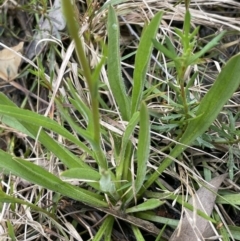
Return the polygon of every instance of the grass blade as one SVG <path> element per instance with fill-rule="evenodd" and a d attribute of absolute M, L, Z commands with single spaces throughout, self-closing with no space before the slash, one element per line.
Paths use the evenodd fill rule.
<path fill-rule="evenodd" d="M 102 197 L 98 195 L 97 196 L 93 193 L 84 189 L 76 187 L 70 184 L 64 182 L 60 179 L 54 175 L 50 173 L 44 169 L 30 162 L 23 160 L 19 158 L 15 158 L 5 152 L 0 150 L 0 167 L 26 180 L 39 185 L 43 187 L 59 193 L 66 196 L 93 206 L 105 207 L 109 206 L 103 200 L 102 202 Z M 99 199 L 96 197 L 101 197 Z"/>
<path fill-rule="evenodd" d="M 150 128 L 149 116 L 147 108 L 145 103 L 142 103 L 140 113 L 140 122 L 139 139 L 137 153 L 137 171 L 135 185 L 135 189 L 136 193 L 141 188 L 143 183 L 146 176 L 147 166 L 147 162 L 149 157 L 150 147 L 150 133 L 149 126 Z"/>
<path fill-rule="evenodd" d="M 130 208 L 126 209 L 126 213 L 140 212 L 141 211 L 152 210 L 164 204 L 165 203 L 157 199 L 148 199 L 148 200 L 136 206 L 134 206 Z"/>
<path fill-rule="evenodd" d="M 123 120 L 129 120 L 130 114 L 130 102 L 126 93 L 126 89 L 125 88 L 124 83 L 121 72 L 120 53 L 120 45 L 119 26 L 116 14 L 112 6 L 109 7 L 108 18 L 108 77 L 111 90 L 116 101 L 118 105 Z"/>
<path fill-rule="evenodd" d="M 126 165 L 126 160 L 125 162 L 127 147 L 128 147 L 130 138 L 133 133 L 136 126 L 139 121 L 139 112 L 136 112 L 132 117 L 129 122 L 124 133 L 123 138 L 122 136 L 121 150 L 117 160 L 116 177 L 117 181 L 122 180 L 122 176 L 124 172 L 124 168 Z"/>
<path fill-rule="evenodd" d="M 35 139 L 38 138 L 37 140 L 51 152 L 55 154 L 55 156 L 59 158 L 63 164 L 64 164 L 69 168 L 81 167 L 90 168 L 87 164 L 78 157 L 75 155 L 52 138 L 46 133 L 42 130 L 39 135 L 39 128 L 35 126 L 28 124 L 26 124 L 26 127 L 29 132 L 33 135 Z"/>
<path fill-rule="evenodd" d="M 145 240 L 141 232 L 138 227 L 137 227 L 133 225 L 131 225 L 132 229 L 133 232 L 136 239 L 136 241 L 145 241 Z"/>
<path fill-rule="evenodd" d="M 80 147 L 85 149 L 86 151 L 91 152 L 86 146 L 63 127 L 53 120 L 49 118 L 45 117 L 33 112 L 28 110 L 24 110 L 17 107 L 13 107 L 4 105 L 0 105 L 0 114 L 13 117 L 17 119 L 18 120 L 31 124 L 33 124 L 39 127 L 43 127 L 53 131 L 61 135 L 76 144 Z M 89 142 L 93 142 L 91 135 L 84 130 L 81 131 L 82 136 L 88 140 Z"/>
<path fill-rule="evenodd" d="M 68 168 L 81 167 L 89 168 L 89 166 L 78 157 L 76 156 L 57 142 L 42 130 L 39 134 L 39 127 L 33 125 L 29 123 L 21 122 L 12 117 L 6 116 L 1 116 L 1 121 L 7 125 L 33 138 L 34 139 L 38 138 L 38 141 L 44 145 L 47 149 L 56 155 Z M 12 107 L 16 107 L 17 106 L 4 95 L 5 94 L 0 93 L 0 102 L 5 105 Z M 82 148 L 90 155 L 93 156 L 92 152 L 88 149 L 90 148 L 85 148 L 85 144 Z"/>
<path fill-rule="evenodd" d="M 163 45 L 155 39 L 152 40 L 153 42 L 154 47 L 162 53 L 167 57 L 173 60 L 178 56 L 176 54 L 175 51 L 173 53 L 172 51 L 168 49 Z"/>
<path fill-rule="evenodd" d="M 151 55 L 153 46 L 152 39 L 154 39 L 157 33 L 161 19 L 163 14 L 162 12 L 158 12 L 153 18 L 142 35 L 137 51 L 135 59 L 135 66 L 133 78 L 134 82 L 132 94 L 131 112 L 131 116 L 132 115 L 138 110 L 142 97 L 145 79 L 147 69 Z"/>
<path fill-rule="evenodd" d="M 111 232 L 113 225 L 114 221 L 114 217 L 110 215 L 106 217 L 106 218 L 101 225 L 98 231 L 95 235 L 93 241 L 99 241 L 103 240 L 102 238 L 104 237 L 104 240 L 112 240 L 108 238 L 112 238 L 110 237 L 105 237 L 110 235 L 111 237 Z"/>
<path fill-rule="evenodd" d="M 129 193 L 126 203 L 130 202 L 136 195 L 141 188 L 143 184 L 146 177 L 147 166 L 147 162 L 149 157 L 150 145 L 150 134 L 149 127 L 150 125 L 149 120 L 149 116 L 147 108 L 145 104 L 146 103 L 142 103 L 140 111 L 140 122 L 139 139 L 137 153 L 137 169 L 136 178 L 134 184 L 133 192 Z"/>
<path fill-rule="evenodd" d="M 193 63 L 200 58 L 207 52 L 218 44 L 219 40 L 226 34 L 226 31 L 223 31 L 213 39 L 206 45 L 203 47 L 204 48 L 192 56 L 189 60 L 189 64 Z"/>
<path fill-rule="evenodd" d="M 90 183 L 90 185 L 96 189 L 96 190 L 101 191 L 99 184 L 99 179 L 100 181 L 101 176 L 98 172 L 93 169 L 89 168 L 72 168 L 65 171 L 61 173 L 61 176 L 72 179 L 80 180 L 85 182 Z"/>

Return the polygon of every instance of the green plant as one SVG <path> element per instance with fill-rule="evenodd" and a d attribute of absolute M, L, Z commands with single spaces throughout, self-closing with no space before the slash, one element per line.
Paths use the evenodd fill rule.
<path fill-rule="evenodd" d="M 148 188 L 167 167 L 171 164 L 173 159 L 180 155 L 187 146 L 190 145 L 207 130 L 220 112 L 223 106 L 229 99 L 237 88 L 239 84 L 239 80 L 237 67 L 239 55 L 232 58 L 224 68 L 213 85 L 205 96 L 201 99 L 196 111 L 193 114 L 193 110 L 189 110 L 189 105 L 192 102 L 187 103 L 189 89 L 195 78 L 192 78 L 186 85 L 184 77 L 188 66 L 195 64 L 198 59 L 217 44 L 217 41 L 223 36 L 224 32 L 216 37 L 197 53 L 193 54 L 193 50 L 196 43 L 195 38 L 198 31 L 198 28 L 193 31 L 193 33 L 190 33 L 190 27 L 191 17 L 189 11 L 187 10 L 184 23 L 183 32 L 178 29 L 175 30 L 179 37 L 183 46 L 183 53 L 180 57 L 176 54 L 175 49 L 171 42 L 167 37 L 166 42 L 167 47 L 153 40 L 155 47 L 171 59 L 173 60 L 176 68 L 177 78 L 177 85 L 169 84 L 176 92 L 179 97 L 178 104 L 182 105 L 183 113 L 183 121 L 185 122 L 182 133 L 178 140 L 179 142 L 169 154 L 170 158 L 166 158 L 153 175 L 151 175 L 142 190 L 142 194 L 145 188 Z M 230 72 L 232 76 L 228 76 Z"/>
<path fill-rule="evenodd" d="M 70 34 L 75 43 L 76 51 L 81 67 L 79 74 L 88 85 L 88 91 L 91 101 L 90 108 L 79 95 L 70 79 L 65 84 L 68 91 L 68 100 L 72 107 L 82 118 L 87 128 L 82 128 L 73 116 L 69 109 L 64 107 L 64 98 L 60 94 L 55 101 L 63 122 L 68 124 L 69 130 L 50 118 L 17 107 L 4 95 L 0 93 L 0 111 L 2 122 L 18 130 L 41 143 L 48 151 L 53 153 L 68 168 L 61 176 L 83 180 L 87 188 L 74 186 L 62 180 L 46 170 L 28 161 L 13 156 L 1 150 L 0 155 L 0 166 L 7 174 L 10 172 L 29 181 L 95 208 L 109 214 L 102 223 L 93 240 L 99 240 L 103 238 L 110 241 L 115 217 L 130 223 L 137 240 L 143 240 L 140 230 L 146 228 L 156 235 L 160 231 L 153 225 L 138 217 L 144 210 L 150 216 L 146 219 L 152 220 L 154 216 L 150 211 L 162 205 L 166 197 L 161 200 L 157 198 L 149 198 L 142 203 L 142 197 L 147 198 L 146 191 L 157 179 L 162 172 L 190 145 L 206 131 L 215 119 L 224 105 L 232 95 L 240 83 L 239 73 L 240 55 L 235 56 L 228 62 L 207 94 L 200 100 L 196 100 L 199 106 L 192 105 L 189 99 L 189 89 L 193 83 L 195 74 L 187 85 L 185 75 L 188 67 L 194 64 L 208 51 L 217 44 L 224 33 L 215 38 L 201 50 L 193 55 L 193 51 L 196 44 L 197 29 L 190 33 L 190 12 L 186 12 L 183 32 L 175 30 L 180 38 L 183 49 L 182 55 L 177 54 L 171 40 L 166 38 L 166 47 L 155 39 L 157 34 L 162 15 L 162 11 L 156 14 L 143 32 L 136 55 L 133 78 L 133 88 L 131 96 L 127 94 L 122 80 L 119 50 L 119 27 L 116 14 L 113 7 L 109 7 L 108 16 L 108 53 L 106 54 L 103 46 L 103 56 L 92 72 L 91 70 L 81 40 L 78 35 L 79 29 L 74 12 L 74 8 L 67 0 L 62 2 Z M 175 141 L 176 143 L 169 155 L 152 174 L 147 165 L 149 158 L 151 145 L 150 136 L 150 119 L 144 92 L 145 82 L 153 45 L 166 56 L 173 61 L 176 71 L 176 83 L 169 83 L 169 85 L 176 93 L 182 125 L 180 134 Z M 128 122 L 121 134 L 112 132 L 110 137 L 109 131 L 100 125 L 101 116 L 99 112 L 99 77 L 106 58 L 109 83 L 110 89 L 115 99 L 119 119 Z M 55 133 L 72 143 L 79 149 L 85 154 L 79 157 L 50 137 L 49 132 Z M 111 136 L 113 140 L 111 148 L 114 152 L 114 165 L 107 160 L 103 144 L 105 140 L 109 145 Z M 16 200 L 7 199 L 5 194 L 0 193 L 3 202 L 16 202 Z M 139 129 L 137 143 L 133 143 L 133 133 Z M 88 164 L 86 156 L 95 160 L 94 164 Z M 79 141 L 79 136 L 85 141 Z"/>

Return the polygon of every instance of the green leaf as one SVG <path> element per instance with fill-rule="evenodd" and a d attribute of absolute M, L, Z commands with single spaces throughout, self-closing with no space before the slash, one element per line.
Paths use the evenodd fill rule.
<path fill-rule="evenodd" d="M 33 138 L 34 138 L 30 132 L 25 128 L 23 124 L 14 118 L 7 116 L 1 116 L 1 122 L 6 124 L 7 125 Z M 4 105 L 15 107 L 17 106 L 2 93 L 0 91 L 0 103 Z"/>
<path fill-rule="evenodd" d="M 222 196 L 218 196 L 216 200 L 216 203 L 223 204 L 239 205 L 240 205 L 240 194 L 238 193 L 234 194 L 227 194 Z"/>
<path fill-rule="evenodd" d="M 180 140 L 181 143 L 188 145 L 192 143 L 196 138 L 204 133 L 209 127 L 216 118 L 220 112 L 226 102 L 230 99 L 234 92 L 239 86 L 240 82 L 240 55 L 236 55 L 229 60 L 226 65 L 222 70 L 213 85 L 201 101 L 199 106 L 196 112 L 196 118 L 191 119 L 189 123 L 185 132 Z"/>
<path fill-rule="evenodd" d="M 44 116 L 38 114 L 28 110 L 21 109 L 17 107 L 8 106 L 4 105 L 0 105 L 0 114 L 13 117 L 18 120 L 23 121 L 27 123 L 35 125 L 39 127 L 43 127 L 48 129 L 54 131 L 59 134 L 76 144 L 84 150 L 88 152 L 88 154 L 92 152 L 80 141 L 73 135 L 63 127 L 53 120 Z M 85 133 L 81 133 L 87 140 L 92 141 L 92 138 L 90 134 L 83 130 L 81 130 Z"/>
<path fill-rule="evenodd" d="M 88 165 L 78 157 L 71 152 L 62 145 L 60 144 L 42 130 L 39 134 L 39 128 L 36 126 L 31 125 L 28 123 L 23 123 L 27 129 L 34 137 L 36 139 L 44 146 L 50 151 L 55 154 L 55 156 L 59 158 L 63 164 L 64 163 L 68 168 L 80 167 L 88 167 Z"/>
<path fill-rule="evenodd" d="M 30 123 L 20 122 L 14 118 L 6 116 L 2 116 L 1 119 L 2 122 L 11 127 L 18 130 L 27 135 L 33 138 L 38 140 L 41 143 L 50 151 L 56 155 L 66 166 L 70 168 L 77 167 L 83 167 L 88 168 L 88 165 L 84 162 L 81 159 L 65 148 L 57 142 L 42 130 L 39 133 L 39 127 L 31 124 Z M 11 107 L 15 107 L 17 106 L 4 95 L 5 94 L 0 93 L 0 103 Z M 89 154 L 91 155 L 91 151 Z"/>
<path fill-rule="evenodd" d="M 209 127 L 216 118 L 220 112 L 224 105 L 231 97 L 235 90 L 239 87 L 240 81 L 240 55 L 238 54 L 230 59 L 222 70 L 217 79 L 213 85 L 201 101 L 196 114 L 196 118 L 192 118 L 189 122 L 187 127 L 184 133 L 179 142 L 183 144 L 177 144 L 170 154 L 170 158 L 166 158 L 161 164 L 157 170 L 152 174 L 144 185 L 144 188 L 142 188 L 140 193 L 142 194 L 159 176 L 172 162 L 174 157 L 175 158 L 184 151 L 187 147 L 187 145 L 192 145 L 193 141 L 203 134 Z"/>
<path fill-rule="evenodd" d="M 198 72 L 194 72 L 194 73 L 191 77 L 186 86 L 186 89 L 189 93 L 189 88 L 192 87 L 193 84 L 198 74 Z"/>
<path fill-rule="evenodd" d="M 136 126 L 139 121 L 140 117 L 139 112 L 135 112 L 131 119 L 130 120 L 127 126 L 123 136 L 122 139 L 121 150 L 121 154 L 120 154 L 123 158 L 124 156 L 124 154 L 128 141 L 133 133 Z"/>
<path fill-rule="evenodd" d="M 99 229 L 98 228 L 98 232 L 94 235 L 94 237 L 92 241 L 99 241 L 103 240 L 103 236 L 105 241 L 110 240 L 108 241 L 112 240 L 108 238 L 110 232 L 111 233 L 114 221 L 114 216 L 108 215 L 102 223 Z M 107 239 L 106 237 L 107 235 Z"/>
<path fill-rule="evenodd" d="M 185 43 L 185 47 L 187 47 L 186 44 L 190 42 L 189 41 L 188 37 L 190 32 L 191 24 L 191 16 L 189 10 L 187 10 L 185 14 L 184 24 L 183 29 L 184 37 L 186 42 Z"/>
<path fill-rule="evenodd" d="M 154 240 L 157 241 L 163 240 L 161 238 L 163 235 L 167 226 L 167 225 L 166 223 L 163 227 L 162 229 L 161 227 L 161 230 L 158 235 L 156 239 Z"/>
<path fill-rule="evenodd" d="M 122 77 L 121 70 L 121 65 L 120 60 L 121 62 L 120 51 L 120 42 L 119 25 L 116 14 L 112 6 L 109 7 L 108 18 L 108 78 L 112 93 L 118 105 L 123 120 L 129 120 L 130 116 L 130 101 L 128 98 L 124 84 L 124 81 Z"/>
<path fill-rule="evenodd" d="M 14 228 L 10 221 L 11 220 L 7 220 L 7 226 L 8 234 L 11 240 L 12 241 L 16 241 L 17 240 L 15 234 Z"/>
<path fill-rule="evenodd" d="M 137 226 L 134 226 L 132 223 L 131 227 L 135 236 L 136 240 L 137 241 L 145 241 L 145 240 L 141 232 Z"/>
<path fill-rule="evenodd" d="M 91 206 L 106 207 L 109 205 L 103 201 L 103 197 L 86 190 L 72 185 L 64 182 L 60 179 L 54 175 L 50 173 L 44 169 L 28 161 L 23 160 L 19 158 L 15 158 L 1 150 L 0 151 L 0 167 L 5 169 L 9 171 L 15 175 L 20 177 L 28 181 L 39 185 L 43 187 L 59 193 L 63 195 L 82 202 L 87 204 Z"/>
<path fill-rule="evenodd" d="M 100 60 L 95 67 L 93 71 L 92 76 L 93 84 L 94 82 L 97 87 L 100 81 L 99 80 L 101 73 L 102 68 L 104 65 L 106 61 L 107 55 L 107 48 L 104 44 L 103 42 L 101 46 L 103 50 L 102 52 L 102 56 Z"/>
<path fill-rule="evenodd" d="M 171 51 L 171 50 L 168 49 L 160 43 L 155 39 L 152 40 L 153 42 L 154 47 L 162 53 L 167 57 L 173 60 L 177 57 L 176 53 Z"/>
<path fill-rule="evenodd" d="M 63 12 L 67 21 L 67 25 L 71 36 L 75 43 L 75 48 L 79 61 L 81 64 L 81 70 L 86 81 L 88 85 L 88 89 L 91 97 L 91 106 L 93 121 L 93 131 L 90 133 L 82 131 L 81 135 L 91 143 L 94 150 L 94 156 L 100 168 L 107 169 L 107 161 L 101 148 L 100 134 L 99 111 L 98 83 L 96 77 L 97 70 L 92 76 L 90 64 L 86 55 L 82 41 L 78 34 L 79 26 L 78 21 L 76 21 L 77 17 L 76 12 L 74 8 L 74 4 L 70 1 L 66 0 L 62 0 L 61 5 Z M 78 131 L 82 130 L 79 127 Z"/>
<path fill-rule="evenodd" d="M 92 169 L 80 168 L 72 168 L 70 169 L 65 171 L 61 173 L 61 176 L 76 179 L 81 179 L 90 181 L 94 181 L 98 182 L 100 180 L 101 176 L 98 172 Z"/>
<path fill-rule="evenodd" d="M 69 98 L 69 100 L 71 103 L 76 109 L 84 118 L 85 120 L 88 124 L 88 129 L 89 131 L 93 130 L 93 119 L 91 110 L 88 107 L 76 92 L 76 88 L 74 88 L 72 82 L 69 80 L 67 84 L 67 87 L 69 92 L 73 98 Z"/>
<path fill-rule="evenodd" d="M 135 213 L 136 217 L 146 220 L 150 220 L 148 221 L 164 224 L 166 224 L 170 226 L 175 227 L 178 225 L 179 221 L 180 220 L 176 220 L 172 219 L 159 216 L 156 215 L 156 213 L 150 212 L 149 212 L 143 211 L 145 212 L 136 213 L 136 215 Z"/>
<path fill-rule="evenodd" d="M 147 108 L 145 103 L 143 102 L 141 106 L 140 113 L 140 123 L 139 138 L 137 152 L 137 168 L 136 179 L 135 179 L 133 191 L 129 194 L 126 203 L 130 202 L 133 197 L 137 195 L 138 192 L 141 188 L 143 184 L 146 177 L 147 169 L 147 163 L 149 158 L 150 146 L 150 127 L 149 116 Z"/>
<path fill-rule="evenodd" d="M 189 34 L 189 38 L 190 40 L 194 38 L 198 33 L 200 28 L 200 26 L 197 26 L 191 34 Z"/>
<path fill-rule="evenodd" d="M 126 213 L 140 212 L 141 211 L 152 210 L 164 204 L 166 202 L 163 202 L 157 199 L 149 199 L 143 203 L 133 207 L 126 209 Z"/>
<path fill-rule="evenodd" d="M 165 36 L 165 39 L 168 50 L 173 54 L 173 56 L 177 57 L 176 49 L 174 45 L 172 43 L 169 37 L 167 36 Z"/>
<path fill-rule="evenodd" d="M 89 183 L 91 183 L 91 186 L 100 191 L 101 190 L 99 185 L 99 181 L 101 177 L 101 176 L 98 172 L 94 170 L 89 167 L 90 168 L 72 168 L 61 173 L 61 176 L 72 179 L 76 179 Z"/>
<path fill-rule="evenodd" d="M 57 105 L 58 109 L 61 114 L 61 115 L 66 121 L 71 128 L 76 131 L 79 135 L 85 139 L 93 146 L 94 146 L 94 143 L 92 131 L 91 133 L 90 130 L 85 130 L 79 127 L 73 119 L 72 117 L 67 110 L 63 108 L 62 104 L 56 99 L 55 100 L 55 101 Z M 89 116 L 89 121 L 91 121 L 93 120 L 92 115 Z"/>
<path fill-rule="evenodd" d="M 108 221 L 107 219 L 107 224 L 108 224 L 104 233 L 104 241 L 112 241 L 112 230 L 114 222 L 115 221 L 113 215 L 112 217 L 111 215 L 107 217 Z"/>
<path fill-rule="evenodd" d="M 121 181 L 116 183 L 117 185 L 117 189 L 122 189 L 120 188 L 124 186 L 124 180 L 133 180 L 131 179 L 132 175 L 130 169 L 132 158 L 134 154 L 133 153 L 134 147 L 132 142 L 130 140 L 127 145 L 125 153 L 124 162 L 120 165 L 123 166 L 122 171 L 121 179 L 118 179 Z"/>
<path fill-rule="evenodd" d="M 92 132 L 93 128 L 92 114 L 90 110 L 88 108 L 83 102 L 83 101 L 79 99 L 81 98 L 74 98 L 76 99 L 69 98 L 69 100 L 76 110 L 82 115 L 86 122 L 87 124 L 88 122 L 87 130 L 90 134 Z M 78 132 L 79 134 L 79 131 Z"/>
<path fill-rule="evenodd" d="M 135 183 L 135 189 L 136 193 L 141 188 L 146 176 L 147 167 L 147 163 L 149 159 L 150 145 L 150 127 L 149 116 L 146 104 L 142 103 L 140 111 L 140 122 L 139 139 L 137 153 L 137 171 Z"/>
<path fill-rule="evenodd" d="M 184 39 L 184 35 L 181 29 L 175 28 L 174 27 L 174 32 L 182 39 Z"/>
<path fill-rule="evenodd" d="M 116 179 L 118 180 L 122 180 L 122 176 L 124 167 L 126 164 L 125 160 L 126 154 L 126 150 L 129 143 L 130 138 L 133 133 L 136 126 L 139 121 L 139 112 L 135 112 L 131 119 L 130 120 L 127 126 L 123 136 L 122 139 L 120 154 L 117 160 L 116 175 Z"/>
<path fill-rule="evenodd" d="M 240 240 L 240 227 L 238 226 L 229 225 L 228 228 L 229 228 L 232 235 L 235 239 L 236 240 Z"/>
<path fill-rule="evenodd" d="M 203 48 L 203 49 L 196 53 L 194 55 L 190 57 L 187 64 L 189 65 L 194 63 L 197 60 L 203 56 L 204 54 L 217 45 L 219 40 L 225 35 L 226 31 L 222 31 L 220 34 L 213 39 L 206 45 Z"/>
<path fill-rule="evenodd" d="M 135 58 L 135 65 L 133 79 L 134 81 L 132 94 L 131 113 L 132 116 L 138 109 L 142 99 L 142 95 L 145 81 L 147 69 L 151 55 L 152 51 L 153 44 L 152 43 L 152 39 L 154 39 L 157 33 L 159 26 L 163 13 L 164 12 L 158 12 L 153 18 L 150 23 L 142 34 Z"/>

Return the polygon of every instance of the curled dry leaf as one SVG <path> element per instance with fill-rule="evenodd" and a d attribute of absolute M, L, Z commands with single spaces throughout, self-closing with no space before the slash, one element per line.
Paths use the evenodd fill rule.
<path fill-rule="evenodd" d="M 185 215 L 172 235 L 169 241 L 188 241 L 205 240 L 210 237 L 214 235 L 214 232 L 209 222 L 205 219 L 193 212 L 185 208 Z M 201 211 L 205 213 L 209 216 L 211 215 L 213 208 L 215 204 L 216 194 L 222 182 L 226 178 L 227 174 L 223 174 L 212 179 L 207 187 L 201 187 L 196 193 L 189 201 L 188 203 L 192 205 L 196 209 Z"/>
<path fill-rule="evenodd" d="M 20 42 L 19 44 L 15 46 L 10 48 L 11 49 L 6 49 L 6 48 L 1 51 L 0 52 L 0 78 L 1 78 L 6 81 L 10 81 L 14 79 L 17 75 L 18 73 L 18 69 L 21 62 L 21 57 L 15 53 L 21 53 L 23 49 L 23 42 Z"/>

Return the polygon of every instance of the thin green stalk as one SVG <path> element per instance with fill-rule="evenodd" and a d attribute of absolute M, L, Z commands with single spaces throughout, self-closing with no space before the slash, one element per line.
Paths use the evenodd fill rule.
<path fill-rule="evenodd" d="M 183 82 L 184 82 L 183 80 L 180 86 L 181 90 L 181 96 L 183 104 L 185 116 L 186 120 L 187 120 L 189 116 L 188 115 L 188 107 L 187 103 L 186 98 L 185 88 Z"/>
<path fill-rule="evenodd" d="M 76 19 L 75 11 L 74 6 L 71 2 L 67 0 L 63 0 L 62 2 L 62 6 L 64 13 L 65 16 L 67 20 L 67 23 L 70 34 L 75 43 L 76 52 L 80 63 L 81 63 L 83 71 L 83 74 L 87 82 L 91 98 L 92 104 L 93 126 L 93 137 L 95 144 L 94 146 L 97 160 L 101 168 L 106 169 L 107 169 L 107 163 L 101 148 L 100 137 L 100 132 L 99 113 L 98 90 L 98 86 L 97 82 L 93 81 L 93 80 L 90 68 L 86 57 L 81 39 L 78 34 L 79 32 L 79 27 L 78 22 Z"/>

